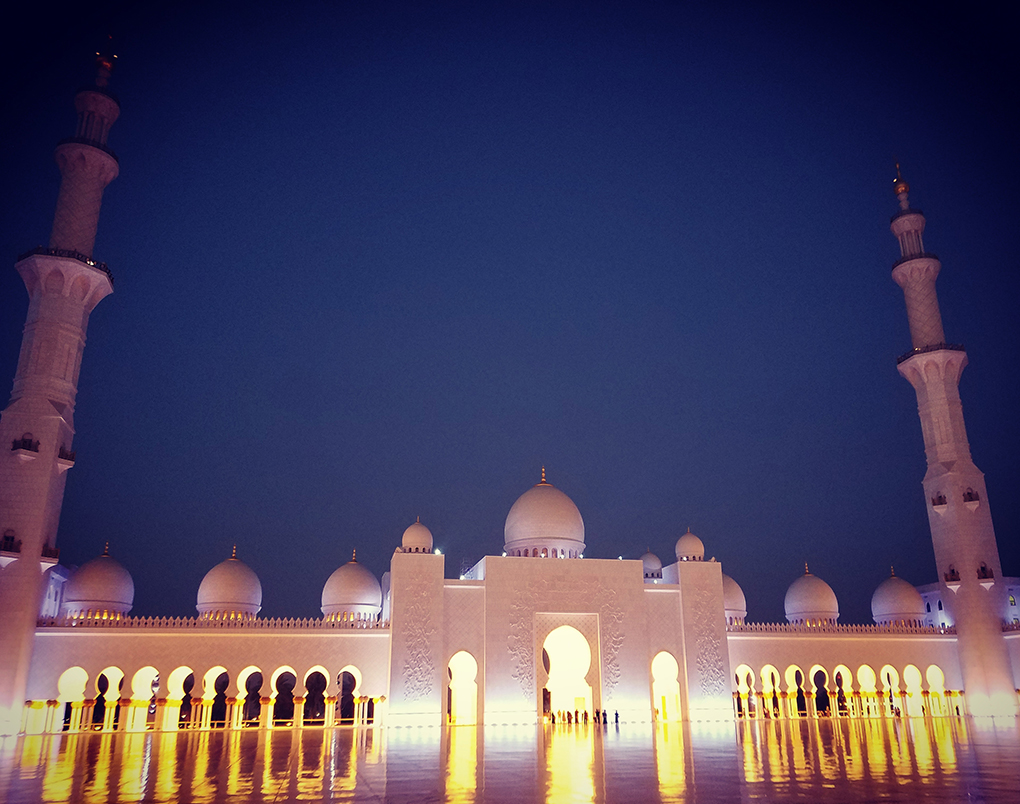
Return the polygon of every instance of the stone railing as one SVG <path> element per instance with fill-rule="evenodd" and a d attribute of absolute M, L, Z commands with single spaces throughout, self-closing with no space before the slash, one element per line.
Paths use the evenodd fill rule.
<path fill-rule="evenodd" d="M 107 146 L 99 141 L 84 137 L 73 136 L 65 138 L 59 141 L 57 145 L 72 144 L 81 144 L 96 148 L 106 153 L 119 163 L 119 160 L 115 152 Z"/>
<path fill-rule="evenodd" d="M 917 634 L 930 635 L 956 635 L 956 629 L 952 626 L 915 626 L 899 624 L 828 624 L 814 625 L 783 623 L 746 623 L 727 626 L 727 632 L 736 633 L 805 634 L 827 633 L 845 635 Z"/>
<path fill-rule="evenodd" d="M 131 617 L 111 618 L 62 616 L 55 618 L 42 618 L 37 621 L 37 627 L 46 628 L 158 629 L 163 630 L 232 630 L 279 631 L 291 630 L 314 631 L 389 630 L 389 621 L 352 620 L 331 622 L 321 618 L 273 618 L 241 620 L 218 620 L 193 617 Z"/>
<path fill-rule="evenodd" d="M 916 355 L 945 350 L 954 351 L 966 351 L 962 344 L 953 344 L 943 343 L 932 344 L 921 347 L 915 347 L 910 351 L 896 358 L 897 365 L 902 363 Z"/>
<path fill-rule="evenodd" d="M 72 259 L 79 261 L 88 266 L 101 271 L 106 274 L 112 285 L 113 281 L 113 275 L 106 263 L 94 260 L 87 255 L 73 250 L 53 248 L 39 246 L 22 254 L 18 255 L 17 260 L 19 262 L 31 256 L 36 255 L 53 256 Z"/>
<path fill-rule="evenodd" d="M 1014 623 L 1004 623 L 1001 629 L 1005 632 L 1009 632 L 1020 631 L 1020 623 L 1012 622 Z"/>

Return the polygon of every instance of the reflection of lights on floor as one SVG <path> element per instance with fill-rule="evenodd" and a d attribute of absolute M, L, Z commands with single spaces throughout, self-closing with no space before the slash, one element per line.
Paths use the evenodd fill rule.
<path fill-rule="evenodd" d="M 735 723 L 664 723 L 654 724 L 457 727 L 448 728 L 256 730 L 159 733 L 92 733 L 29 736 L 0 741 L 0 800 L 7 802 L 135 801 L 178 802 L 433 800 L 464 803 L 478 800 L 577 801 L 660 800 L 724 801 L 754 798 L 777 801 L 831 798 L 876 799 L 894 795 L 923 798 L 927 801 L 998 800 L 1015 786 L 1015 768 L 1020 760 L 1020 720 L 899 718 L 889 719 L 746 720 Z"/>

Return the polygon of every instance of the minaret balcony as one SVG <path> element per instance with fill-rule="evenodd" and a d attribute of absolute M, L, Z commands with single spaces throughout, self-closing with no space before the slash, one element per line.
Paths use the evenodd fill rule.
<path fill-rule="evenodd" d="M 12 445 L 12 452 L 17 456 L 20 461 L 25 462 L 34 460 L 38 457 L 40 446 L 40 442 L 33 439 L 31 433 L 26 433 L 22 438 L 13 440 Z"/>
<path fill-rule="evenodd" d="M 944 494 L 939 493 L 931 499 L 932 508 L 940 515 L 944 514 L 948 507 L 948 500 Z"/>
<path fill-rule="evenodd" d="M 75 260 L 91 268 L 98 270 L 106 275 L 112 286 L 113 282 L 113 274 L 106 263 L 97 261 L 85 254 L 73 250 L 53 248 L 43 246 L 39 246 L 18 256 L 17 263 L 34 255 L 51 256 Z"/>
<path fill-rule="evenodd" d="M 57 464 L 58 470 L 62 472 L 65 471 L 74 466 L 76 454 L 74 451 L 67 450 L 62 445 L 58 451 Z"/>
<path fill-rule="evenodd" d="M 917 252 L 919 253 L 909 254 L 904 256 L 894 262 L 892 266 L 893 270 L 900 265 L 915 259 L 926 259 L 937 260 L 939 259 L 936 254 L 928 252 Z"/>
<path fill-rule="evenodd" d="M 961 577 L 959 573 L 952 565 L 949 570 L 944 575 L 944 580 L 948 588 L 955 593 L 961 585 Z"/>
<path fill-rule="evenodd" d="M 79 137 L 75 136 L 62 139 L 57 143 L 58 147 L 67 144 L 78 144 L 85 145 L 99 149 L 107 154 L 119 163 L 119 160 L 115 152 L 103 143 L 97 140 L 84 137 Z"/>
<path fill-rule="evenodd" d="M 15 538 L 14 530 L 8 530 L 0 539 L 0 568 L 5 567 L 20 557 L 21 547 L 21 540 Z"/>
<path fill-rule="evenodd" d="M 897 357 L 896 362 L 898 365 L 920 354 L 922 354 L 945 350 L 965 352 L 965 347 L 961 344 L 938 343 L 920 347 L 916 347 L 904 354 Z"/>

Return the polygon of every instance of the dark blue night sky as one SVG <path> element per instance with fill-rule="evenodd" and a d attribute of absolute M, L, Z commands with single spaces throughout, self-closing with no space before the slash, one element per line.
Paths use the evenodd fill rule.
<path fill-rule="evenodd" d="M 947 337 L 969 348 L 962 392 L 974 459 L 985 472 L 1005 573 L 1020 575 L 1018 279 L 1020 161 L 1008 112 L 1016 108 L 1017 71 L 1004 11 L 894 7 L 721 3 L 291 3 L 131 5 L 96 15 L 40 7 L 8 34 L 0 244 L 7 260 L 47 239 L 59 180 L 51 149 L 74 128 L 73 93 L 90 78 L 91 55 L 112 29 L 120 62 L 112 84 L 123 111 L 109 138 L 122 170 L 106 194 L 95 254 L 115 272 L 116 288 L 92 315 L 78 394 L 76 465 L 70 473 L 58 540 L 64 563 L 80 564 L 109 547 L 136 579 L 135 614 L 188 615 L 204 572 L 237 550 L 261 578 L 267 616 L 315 616 L 323 582 L 351 553 L 381 576 L 404 528 L 420 515 L 447 556 L 447 576 L 502 548 L 505 513 L 547 465 L 550 480 L 574 499 L 586 521 L 587 556 L 636 558 L 649 547 L 666 561 L 688 525 L 746 591 L 750 620 L 782 620 L 785 589 L 807 563 L 836 590 L 844 622 L 869 622 L 871 593 L 890 568 L 916 585 L 936 580 L 921 481 L 925 466 L 915 399 L 893 360 L 910 346 L 901 291 L 889 277 L 899 247 L 888 229 L 896 158 L 928 220 L 925 245 L 944 261 L 939 291 Z M 15 270 L 0 270 L 0 378 L 13 378 L 28 299 Z"/>

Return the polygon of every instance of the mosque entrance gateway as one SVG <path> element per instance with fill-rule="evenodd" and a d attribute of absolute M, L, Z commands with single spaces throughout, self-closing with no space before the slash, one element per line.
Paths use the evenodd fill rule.
<path fill-rule="evenodd" d="M 584 713 L 593 713 L 592 686 L 585 680 L 591 667 L 592 654 L 587 639 L 575 628 L 563 624 L 550 632 L 542 645 L 542 659 L 548 678 L 542 691 L 542 715 L 555 713 L 558 719 L 562 711 L 564 718 L 569 713 L 570 717 L 584 717 Z"/>

